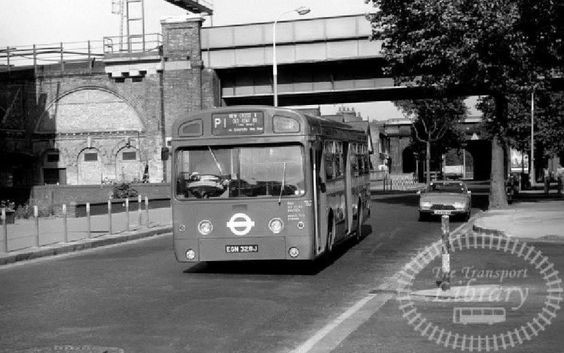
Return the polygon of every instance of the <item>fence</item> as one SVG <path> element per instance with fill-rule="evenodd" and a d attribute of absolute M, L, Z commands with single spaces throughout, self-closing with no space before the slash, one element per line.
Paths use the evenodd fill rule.
<path fill-rule="evenodd" d="M 38 65 L 48 65 L 59 64 L 61 72 L 65 71 L 65 63 L 87 62 L 90 69 L 92 69 L 94 59 L 103 58 L 109 55 L 122 55 L 142 54 L 161 55 L 162 35 L 158 33 L 152 33 L 130 41 L 125 37 L 106 37 L 102 40 L 95 41 L 67 42 L 11 47 L 0 48 L 0 71 L 10 71 L 16 67 L 23 66 L 33 66 L 36 70 Z"/>
<path fill-rule="evenodd" d="M 416 190 L 420 188 L 423 184 L 418 183 L 417 179 L 413 173 L 395 174 L 391 174 L 387 172 L 383 171 L 372 171 L 371 174 L 371 190 L 390 191 L 403 191 Z"/>
<path fill-rule="evenodd" d="M 105 235 L 109 235 L 152 227 L 159 224 L 168 226 L 171 222 L 170 207 L 158 208 L 150 207 L 149 198 L 139 196 L 136 201 L 136 207 L 130 208 L 129 199 L 123 199 L 123 212 L 117 213 L 112 208 L 113 200 L 108 200 L 106 214 L 96 215 L 91 215 L 90 203 L 86 203 L 86 217 L 70 218 L 68 212 L 67 204 L 62 204 L 62 213 L 60 217 L 51 217 L 45 218 L 39 217 L 38 207 L 34 206 L 33 218 L 27 219 L 17 219 L 15 223 L 8 225 L 6 209 L 1 210 L 2 231 L 1 233 L 0 252 L 6 253 L 21 250 L 32 247 L 40 247 L 60 243 L 66 243 L 96 238 Z"/>
<path fill-rule="evenodd" d="M 19 66 L 25 66 L 52 65 L 57 63 L 61 65 L 61 71 L 64 71 L 64 63 L 81 61 L 90 62 L 97 58 L 104 57 L 103 45 L 103 41 L 88 41 L 86 42 L 64 42 L 57 43 L 26 46 L 14 47 L 7 47 L 4 49 L 0 49 L 0 69 L 7 71 Z"/>

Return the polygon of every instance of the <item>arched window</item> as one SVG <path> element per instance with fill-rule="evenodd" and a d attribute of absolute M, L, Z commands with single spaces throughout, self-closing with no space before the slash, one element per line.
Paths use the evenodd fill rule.
<path fill-rule="evenodd" d="M 143 169 L 144 167 L 140 160 L 139 151 L 135 148 L 130 146 L 126 146 L 118 151 L 115 159 L 116 161 L 116 179 L 122 182 L 140 182 L 142 178 Z"/>
<path fill-rule="evenodd" d="M 102 180 L 102 164 L 101 157 L 99 151 L 95 148 L 86 148 L 80 152 L 77 162 L 78 169 L 77 182 L 78 185 L 83 185 L 100 184 Z"/>

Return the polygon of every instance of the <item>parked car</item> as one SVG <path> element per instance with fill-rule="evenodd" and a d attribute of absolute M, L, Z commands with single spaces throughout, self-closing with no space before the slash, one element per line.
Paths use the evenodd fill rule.
<path fill-rule="evenodd" d="M 420 197 L 419 204 L 419 220 L 421 221 L 433 216 L 438 216 L 445 215 L 462 217 L 466 221 L 470 218 L 471 212 L 471 193 L 464 182 L 458 181 L 433 181 L 423 190 L 418 192 Z"/>

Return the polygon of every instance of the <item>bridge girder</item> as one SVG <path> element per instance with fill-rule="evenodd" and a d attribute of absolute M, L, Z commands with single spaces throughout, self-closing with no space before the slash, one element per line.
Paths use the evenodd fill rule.
<path fill-rule="evenodd" d="M 298 105 L 354 103 L 376 101 L 388 101 L 449 96 L 466 96 L 486 93 L 471 89 L 462 88 L 446 92 L 442 92 L 427 88 L 417 87 L 395 86 L 392 78 L 382 76 L 383 59 L 372 59 L 337 61 L 317 63 L 305 63 L 282 65 L 278 66 L 278 92 L 279 106 Z M 272 67 L 268 66 L 215 70 L 221 82 L 221 94 L 225 105 L 253 104 L 264 104 L 271 105 L 273 101 L 272 74 Z"/>

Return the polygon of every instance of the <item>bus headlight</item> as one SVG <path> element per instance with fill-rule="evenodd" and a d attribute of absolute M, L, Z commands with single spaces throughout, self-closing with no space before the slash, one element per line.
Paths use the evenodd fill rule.
<path fill-rule="evenodd" d="M 278 218 L 275 218 L 270 220 L 268 225 L 270 230 L 275 234 L 277 234 L 281 232 L 284 226 L 282 220 Z"/>
<path fill-rule="evenodd" d="M 194 260 L 196 256 L 196 252 L 192 249 L 188 249 L 185 254 L 187 259 L 190 260 Z"/>
<path fill-rule="evenodd" d="M 213 226 L 210 220 L 203 220 L 199 222 L 198 227 L 198 231 L 203 235 L 208 235 L 213 230 Z"/>
<path fill-rule="evenodd" d="M 299 256 L 299 249 L 295 247 L 291 247 L 288 252 L 290 256 L 290 257 L 295 258 Z"/>

